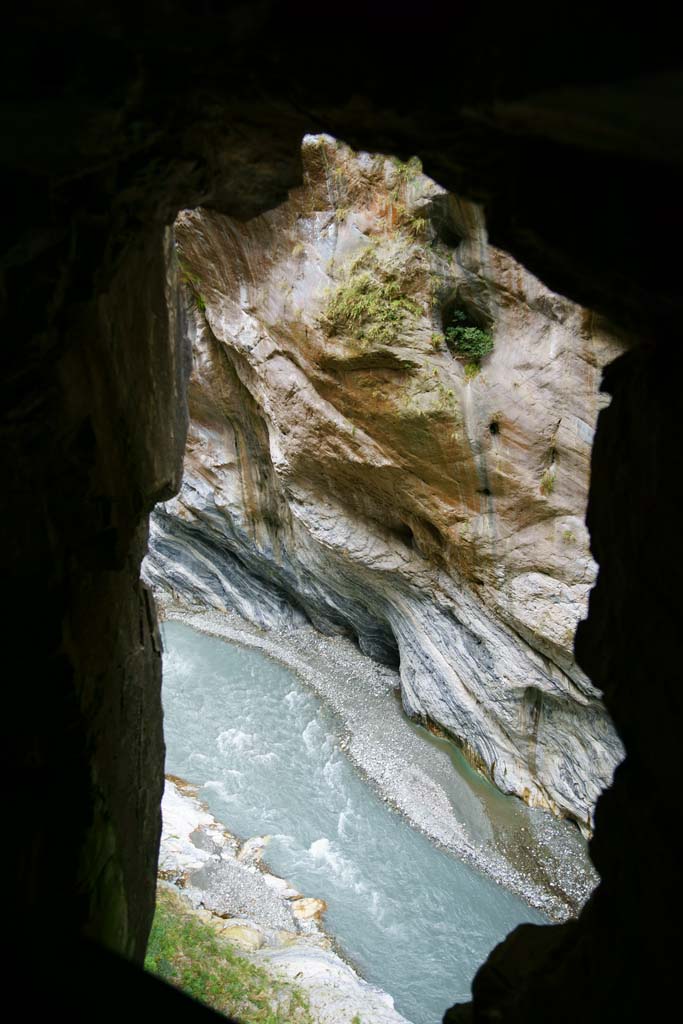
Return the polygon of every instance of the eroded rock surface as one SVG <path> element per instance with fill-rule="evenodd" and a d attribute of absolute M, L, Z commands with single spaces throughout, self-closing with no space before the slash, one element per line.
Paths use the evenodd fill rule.
<path fill-rule="evenodd" d="M 233 608 L 263 626 L 310 619 L 321 631 L 355 634 L 363 651 L 400 666 L 404 707 L 411 715 L 438 723 L 461 742 L 469 757 L 504 790 L 590 825 L 593 805 L 621 756 L 621 747 L 596 690 L 573 661 L 573 637 L 595 575 L 583 520 L 601 369 L 619 350 L 618 342 L 593 315 L 549 291 L 510 257 L 489 245 L 480 209 L 450 196 L 411 163 L 359 154 L 325 136 L 306 138 L 303 149 L 304 183 L 282 207 L 245 223 L 203 210 L 182 213 L 175 227 L 181 270 L 196 311 L 191 326 L 194 365 L 190 387 L 191 422 L 181 494 L 156 510 L 146 573 L 156 587 L 217 608 Z M 445 334 L 456 310 L 493 336 L 494 350 L 479 362 L 467 361 Z"/>

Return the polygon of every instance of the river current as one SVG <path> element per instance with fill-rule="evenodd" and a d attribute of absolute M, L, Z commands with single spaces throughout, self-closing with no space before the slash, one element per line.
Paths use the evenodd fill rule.
<path fill-rule="evenodd" d="M 339 743 L 343 731 L 337 717 L 289 669 L 260 652 L 199 633 L 183 623 L 167 622 L 162 629 L 165 648 L 163 694 L 167 751 L 166 771 L 200 786 L 199 795 L 228 830 L 240 836 L 271 835 L 264 857 L 271 869 L 309 896 L 323 897 L 329 905 L 323 922 L 341 951 L 365 978 L 391 994 L 399 1011 L 415 1024 L 437 1024 L 449 1004 L 469 999 L 471 980 L 491 949 L 521 921 L 546 922 L 543 915 L 485 875 L 436 846 L 383 801 L 352 764 Z"/>

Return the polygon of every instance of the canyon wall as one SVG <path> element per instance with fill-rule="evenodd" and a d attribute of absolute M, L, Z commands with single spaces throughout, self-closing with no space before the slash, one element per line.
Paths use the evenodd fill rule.
<path fill-rule="evenodd" d="M 176 223 L 177 257 L 188 304 L 193 366 L 189 389 L 190 423 L 181 493 L 155 510 L 145 573 L 155 587 L 191 603 L 234 609 L 263 626 L 310 619 L 321 631 L 350 633 L 370 656 L 400 664 L 403 702 L 409 714 L 442 726 L 499 787 L 591 827 L 593 805 L 621 756 L 621 746 L 597 691 L 573 660 L 573 638 L 595 576 L 584 522 L 593 431 L 599 408 L 601 370 L 621 348 L 600 318 L 552 292 L 506 254 L 489 244 L 480 208 L 450 195 L 421 173 L 420 164 L 358 153 L 326 136 L 307 136 L 303 146 L 304 183 L 283 205 L 246 223 L 203 209 L 182 212 Z M 492 351 L 473 357 L 458 346 L 458 322 L 493 340 Z"/>

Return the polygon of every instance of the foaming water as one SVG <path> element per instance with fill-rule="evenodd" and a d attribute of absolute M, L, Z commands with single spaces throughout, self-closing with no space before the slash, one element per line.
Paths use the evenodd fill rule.
<path fill-rule="evenodd" d="M 336 718 L 288 669 L 259 652 L 204 635 L 181 623 L 164 624 L 164 705 L 168 771 L 201 786 L 201 795 L 216 818 L 240 836 L 271 834 L 265 857 L 271 868 L 306 894 L 327 900 L 326 928 L 365 977 L 391 994 L 399 1011 L 416 1024 L 437 1024 L 449 1004 L 469 999 L 471 979 L 491 948 L 522 921 L 545 922 L 543 916 L 484 875 L 437 848 L 383 802 L 340 751 Z"/>

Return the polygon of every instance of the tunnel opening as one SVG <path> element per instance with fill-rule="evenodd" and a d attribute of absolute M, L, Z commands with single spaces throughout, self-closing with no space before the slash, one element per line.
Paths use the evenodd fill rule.
<path fill-rule="evenodd" d="M 79 27 L 92 45 L 84 46 L 70 14 L 59 27 L 19 12 L 28 33 L 8 33 L 16 96 L 26 93 L 11 124 L 19 144 L 7 153 L 7 179 L 16 198 L 6 224 L 10 238 L 1 283 L 11 345 L 3 395 L 6 511 L 10 637 L 26 647 L 20 676 L 34 681 L 18 700 L 9 759 L 23 768 L 16 821 L 33 793 L 48 791 L 39 820 L 28 820 L 26 848 L 17 851 L 10 905 L 22 939 L 15 944 L 17 977 L 27 976 L 36 1004 L 99 1005 L 106 986 L 109 1010 L 128 992 L 145 990 L 133 973 L 75 944 L 82 931 L 140 961 L 151 912 L 161 741 L 155 692 L 160 664 L 153 606 L 137 582 L 147 512 L 156 500 L 177 490 L 183 419 L 167 425 L 182 387 L 178 349 L 168 342 L 159 246 L 176 208 L 201 204 L 246 219 L 280 203 L 299 173 L 296 139 L 322 121 L 370 149 L 420 151 L 437 180 L 485 202 L 494 244 L 515 254 L 554 288 L 628 328 L 636 342 L 606 375 L 613 406 L 600 419 L 593 456 L 590 517 L 593 549 L 602 569 L 588 621 L 577 637 L 579 660 L 604 698 L 629 746 L 629 758 L 600 809 L 594 852 L 606 882 L 574 929 L 526 930 L 506 943 L 475 985 L 475 1014 L 511 1021 L 570 1017 L 574 1008 L 557 993 L 574 991 L 589 1020 L 657 1014 L 674 992 L 677 917 L 670 909 L 678 870 L 668 823 L 677 795 L 661 781 L 675 777 L 677 715 L 670 713 L 676 629 L 656 648 L 649 642 L 676 603 L 668 576 L 659 569 L 680 559 L 676 533 L 650 525 L 675 521 L 670 476 L 677 445 L 673 383 L 679 379 L 679 356 L 668 347 L 680 321 L 676 261 L 667 257 L 678 189 L 668 79 L 650 74 L 669 60 L 666 45 L 648 53 L 648 23 L 625 46 L 599 45 L 600 32 L 563 35 L 569 61 L 556 49 L 544 55 L 524 26 L 497 48 L 501 25 L 474 23 L 460 79 L 429 50 L 423 75 L 380 74 L 378 44 L 370 81 L 335 63 L 334 53 L 321 44 L 283 61 L 246 117 L 243 82 L 272 71 L 273 37 L 268 18 L 239 30 L 240 49 L 227 44 L 226 21 L 201 35 L 218 60 L 186 45 L 198 28 L 165 9 L 163 49 L 147 13 L 137 27 L 85 18 Z M 26 964 L 35 913 L 48 904 L 63 927 L 53 969 Z M 42 76 L 30 75 L 35 54 L 41 66 L 49 53 L 73 69 L 71 88 L 53 90 L 46 127 Z M 319 83 L 333 80 L 354 86 L 360 97 L 343 110 Z M 95 442 L 85 452 L 72 442 L 90 418 Z M 155 988 L 155 998 L 180 1013 L 180 995 Z M 657 261 L 635 259 L 644 238 L 659 252 Z M 116 536 L 99 546 L 102 507 Z M 653 111 L 644 143 L 636 109 Z M 248 43 L 256 29 L 264 59 L 255 63 Z M 89 967 L 73 985 L 73 965 L 81 951 Z M 25 609 L 44 612 L 44 637 Z M 314 84 L 291 77 L 312 66 Z M 642 934 L 657 935 L 656 950 L 642 944 Z M 91 986 L 99 968 L 110 985 Z M 480 74 L 488 54 L 495 76 Z M 648 194 L 649 203 L 633 206 L 636 193 Z M 558 651 L 548 649 L 550 676 Z M 391 103 L 379 83 L 391 83 Z M 559 500 L 556 490 L 536 502 Z M 573 523 L 561 535 L 577 536 Z"/>
<path fill-rule="evenodd" d="M 528 716 L 526 695 L 519 702 L 521 784 L 511 790 L 494 758 L 488 760 L 474 726 L 426 709 L 429 700 L 455 699 L 425 652 L 435 643 L 450 671 L 472 664 L 470 682 L 498 679 L 500 655 L 484 636 L 503 625 L 554 663 L 554 672 L 575 672 L 569 651 L 561 654 L 514 615 L 486 622 L 483 602 L 467 621 L 439 582 L 423 594 L 417 581 L 427 567 L 454 584 L 486 588 L 476 556 L 469 579 L 444 561 L 444 545 L 454 546 L 448 525 L 438 523 L 436 500 L 397 487 L 389 455 L 427 489 L 437 439 L 450 415 L 455 429 L 462 421 L 457 372 L 433 343 L 425 350 L 420 332 L 441 326 L 451 355 L 495 375 L 494 329 L 500 346 L 529 344 L 514 332 L 536 315 L 520 296 L 514 314 L 491 315 L 498 285 L 487 260 L 461 250 L 458 263 L 443 261 L 443 225 L 434 227 L 418 213 L 426 202 L 453 204 L 413 163 L 358 153 L 329 136 L 306 136 L 302 150 L 307 185 L 264 218 L 240 222 L 201 208 L 179 214 L 170 265 L 185 305 L 193 364 L 189 384 L 190 421 L 181 493 L 154 516 L 145 576 L 157 594 L 166 623 L 169 816 L 185 798 L 206 797 L 215 822 L 238 836 L 233 870 L 257 848 L 276 885 L 316 893 L 293 899 L 311 900 L 347 956 L 394 997 L 413 1023 L 427 1024 L 446 1009 L 455 983 L 437 970 L 414 996 L 405 954 L 391 953 L 398 972 L 385 963 L 377 936 L 367 949 L 361 936 L 376 929 L 348 891 L 349 872 L 358 871 L 369 886 L 376 871 L 342 825 L 325 825 L 317 789 L 299 798 L 313 814 L 300 831 L 291 824 L 266 848 L 249 794 L 263 791 L 264 779 L 254 765 L 296 757 L 285 745 L 269 748 L 243 686 L 242 669 L 222 674 L 221 700 L 235 687 L 243 702 L 216 707 L 207 717 L 230 727 L 196 736 L 198 760 L 212 764 L 208 779 L 187 760 L 181 694 L 191 685 L 181 666 L 213 657 L 237 664 L 256 642 L 249 622 L 278 638 L 258 640 L 266 656 L 252 672 L 281 686 L 276 665 L 300 664 L 315 626 L 320 660 L 314 692 L 339 707 L 318 680 L 358 657 L 373 659 L 355 670 L 384 687 L 385 744 L 368 743 L 348 707 L 343 729 L 323 734 L 323 764 L 310 764 L 303 774 L 324 787 L 330 771 L 342 771 L 349 750 L 374 787 L 434 840 L 441 834 L 432 809 L 419 806 L 408 780 L 417 769 L 446 787 L 451 811 L 464 816 L 463 836 L 446 849 L 456 863 L 471 862 L 490 879 L 508 879 L 523 866 L 527 882 L 515 890 L 517 920 L 527 920 L 532 906 L 560 920 L 575 914 L 597 881 L 580 836 L 562 817 L 576 817 L 578 802 L 548 777 L 539 732 L 551 719 Z M 488 397 L 484 382 L 473 408 L 481 431 L 498 436 L 508 388 L 511 409 L 518 405 L 517 380 L 509 368 Z M 544 417 L 529 437 L 530 448 L 552 428 L 556 436 L 558 408 L 570 413 L 571 403 L 559 368 L 549 396 L 538 389 Z M 184 878 L 211 913 L 229 921 L 240 908 L 217 897 L 216 864 Z M 393 731 L 413 748 L 417 761 L 390 789 L 376 767 L 392 757 Z M 285 735 L 314 758 L 320 752 L 311 740 L 325 707 L 312 718 L 289 720 Z M 406 388 L 439 395 L 438 415 L 413 435 L 414 407 Z M 280 789 L 273 777 L 268 802 L 256 804 L 266 823 L 284 817 L 295 779 Z M 487 484 L 472 491 L 481 497 L 510 491 L 510 478 L 479 462 L 471 466 Z M 476 896 L 489 918 L 476 928 L 488 935 L 501 912 L 486 881 Z M 385 381 L 373 347 L 385 349 L 411 372 Z M 524 834 L 552 810 L 559 816 L 535 851 Z M 201 636 L 177 630 L 173 619 L 220 638 L 223 652 L 205 653 Z M 273 946 L 265 917 L 248 920 L 249 941 Z M 161 846 L 164 877 L 177 884 L 181 875 L 166 837 Z M 543 507 L 537 545 L 567 508 Z M 531 660 L 520 664 L 521 693 L 542 695 L 545 679 L 527 686 Z M 188 834 L 188 842 L 211 852 L 213 826 Z M 384 859 L 385 882 L 404 857 L 397 834 L 394 858 Z M 376 470 L 373 444 L 383 451 L 388 469 L 386 484 Z M 470 976 L 483 957 L 473 948 L 461 950 Z M 197 707 L 214 706 L 210 671 Z M 449 471 L 454 495 L 462 500 L 463 470 Z M 373 798 L 356 794 L 356 817 L 364 816 Z M 574 714 L 571 703 L 559 701 L 556 721 Z M 558 307 L 534 294 L 535 310 Z M 589 829 L 592 801 L 579 811 Z M 363 350 L 365 379 L 358 377 L 358 351 Z M 530 328 L 541 338 L 547 330 L 543 319 Z M 397 423 L 409 442 L 397 448 Z M 343 219 L 337 215 L 341 191 L 346 197 Z M 410 619 L 429 611 L 418 630 Z M 394 701 L 388 694 L 401 693 L 399 720 Z M 543 475 L 539 494 L 552 497 Z M 568 330 L 566 346 L 581 344 Z M 237 774 L 252 780 L 234 788 Z M 395 216 L 396 195 L 406 206 Z M 182 792 L 188 780 L 199 792 Z M 437 624 L 446 611 L 448 630 Z M 442 393 L 453 399 L 446 413 Z M 301 925 L 287 918 L 293 935 Z"/>

